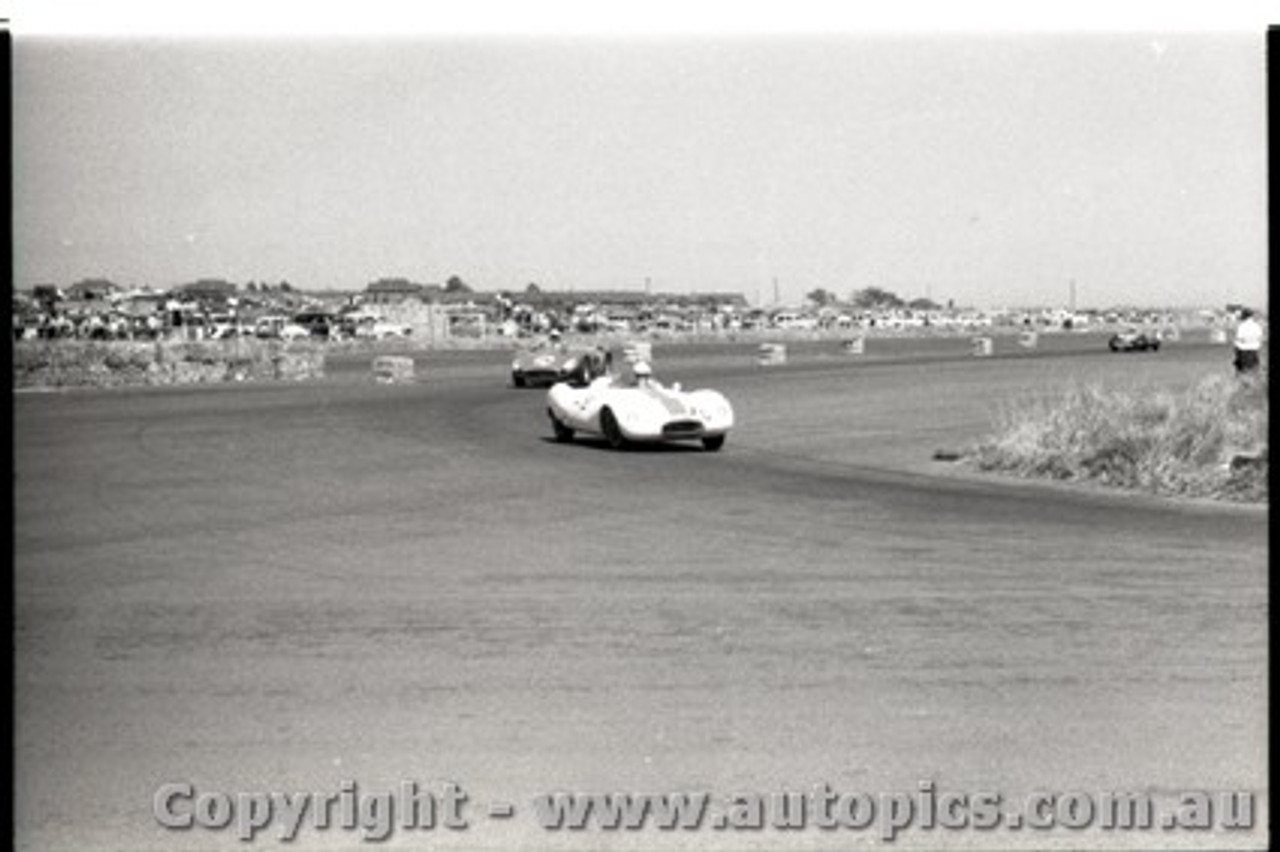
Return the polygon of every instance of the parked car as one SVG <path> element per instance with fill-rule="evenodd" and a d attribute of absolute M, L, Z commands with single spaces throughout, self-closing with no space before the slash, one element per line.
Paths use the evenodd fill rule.
<path fill-rule="evenodd" d="M 336 320 L 333 315 L 325 311 L 306 311 L 294 315 L 292 322 L 308 330 L 310 336 L 322 339 L 329 339 L 336 326 Z"/>
<path fill-rule="evenodd" d="M 258 338 L 267 339 L 277 339 L 281 337 L 281 332 L 285 326 L 289 324 L 287 317 L 276 315 L 266 315 L 258 318 L 254 326 L 254 333 Z"/>
<path fill-rule="evenodd" d="M 410 337 L 412 329 L 408 326 L 390 322 L 381 319 L 370 324 L 361 325 L 357 329 L 357 337 L 365 337 L 377 340 Z"/>
<path fill-rule="evenodd" d="M 342 335 L 364 340 L 384 340 L 394 338 L 410 337 L 412 331 L 411 327 L 387 321 L 382 315 L 373 312 L 362 311 L 349 313 L 341 317 L 338 324 L 339 331 Z"/>
<path fill-rule="evenodd" d="M 212 314 L 209 318 L 209 326 L 207 334 L 210 339 L 220 340 L 235 339 L 249 332 L 240 323 L 237 317 L 232 314 Z"/>

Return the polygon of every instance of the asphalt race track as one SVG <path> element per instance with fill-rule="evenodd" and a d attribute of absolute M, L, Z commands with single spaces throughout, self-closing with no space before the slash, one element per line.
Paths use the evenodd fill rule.
<path fill-rule="evenodd" d="M 1193 345 L 1122 356 L 1089 349 L 974 359 L 952 351 L 856 360 L 814 356 L 774 370 L 756 367 L 746 352 L 657 355 L 659 377 L 725 390 L 740 422 L 721 453 L 682 448 L 612 452 L 598 442 L 552 443 L 540 391 L 507 388 L 503 353 L 425 355 L 418 384 L 380 387 L 368 379 L 368 356 L 337 359 L 319 384 L 15 395 L 16 847 L 25 850 L 156 850 L 282 848 L 273 829 L 246 845 L 231 830 L 165 830 L 152 814 L 153 795 L 163 783 L 189 781 L 200 791 L 336 791 L 353 779 L 364 792 L 459 784 L 471 798 L 469 829 L 397 832 L 383 847 L 413 849 L 821 849 L 880 846 L 876 831 L 546 831 L 533 821 L 529 801 L 549 791 L 805 791 L 822 782 L 846 792 L 916 791 L 925 779 L 954 792 L 1253 790 L 1267 792 L 1267 511 L 994 479 L 931 460 L 934 449 L 960 447 L 982 434 L 999 402 L 1084 381 L 1181 385 L 1228 365 L 1225 348 Z M 1265 848 L 1266 812 L 1256 832 L 916 831 L 899 836 L 894 848 Z M 371 848 L 356 831 L 305 828 L 293 848 Z M 486 802 L 512 803 L 511 818 L 488 818 Z"/>

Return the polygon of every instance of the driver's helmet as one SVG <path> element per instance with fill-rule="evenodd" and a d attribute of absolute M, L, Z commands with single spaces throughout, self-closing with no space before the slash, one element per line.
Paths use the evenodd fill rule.
<path fill-rule="evenodd" d="M 638 361 L 633 366 L 633 372 L 637 380 L 644 380 L 649 379 L 652 375 L 652 370 L 649 364 L 643 361 Z"/>

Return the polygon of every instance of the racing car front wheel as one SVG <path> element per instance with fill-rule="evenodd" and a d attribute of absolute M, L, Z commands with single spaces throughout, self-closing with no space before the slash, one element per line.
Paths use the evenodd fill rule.
<path fill-rule="evenodd" d="M 614 415 L 610 408 L 604 408 L 600 415 L 600 421 L 601 429 L 610 446 L 616 449 L 622 448 L 625 444 L 625 439 Z"/>
<path fill-rule="evenodd" d="M 560 443 L 566 443 L 572 440 L 574 435 L 574 430 L 570 428 L 557 419 L 552 412 L 548 409 L 548 415 L 551 421 L 555 440 Z"/>
<path fill-rule="evenodd" d="M 716 436 L 709 436 L 702 438 L 702 443 L 705 450 L 711 452 L 719 451 L 724 446 L 726 435 L 718 435 Z"/>

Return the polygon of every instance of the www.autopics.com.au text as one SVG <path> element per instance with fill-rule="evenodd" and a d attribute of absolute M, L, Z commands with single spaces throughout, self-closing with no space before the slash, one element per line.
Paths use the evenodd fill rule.
<path fill-rule="evenodd" d="M 1256 823 L 1255 793 L 1246 791 L 1188 791 L 1156 800 L 1151 794 L 1130 792 L 1035 792 L 1013 798 L 994 791 L 939 791 L 933 781 L 921 781 L 915 791 L 883 793 L 841 792 L 822 782 L 805 791 L 742 792 L 719 796 L 706 792 L 628 793 L 553 792 L 535 797 L 531 804 L 534 825 L 543 830 L 670 831 L 791 831 L 807 829 L 875 832 L 888 843 L 905 831 L 1084 830 L 1121 831 L 1252 830 Z M 358 832 L 364 841 L 387 840 L 395 831 L 466 830 L 478 819 L 507 820 L 517 817 L 516 805 L 496 800 L 479 807 L 462 785 L 446 783 L 433 790 L 413 780 L 402 781 L 397 789 L 363 793 L 355 780 L 346 780 L 331 792 L 203 791 L 188 781 L 160 785 L 153 798 L 153 815 L 159 825 L 171 830 L 234 830 L 241 841 L 251 841 L 269 830 L 281 841 L 295 840 L 304 828 Z"/>

